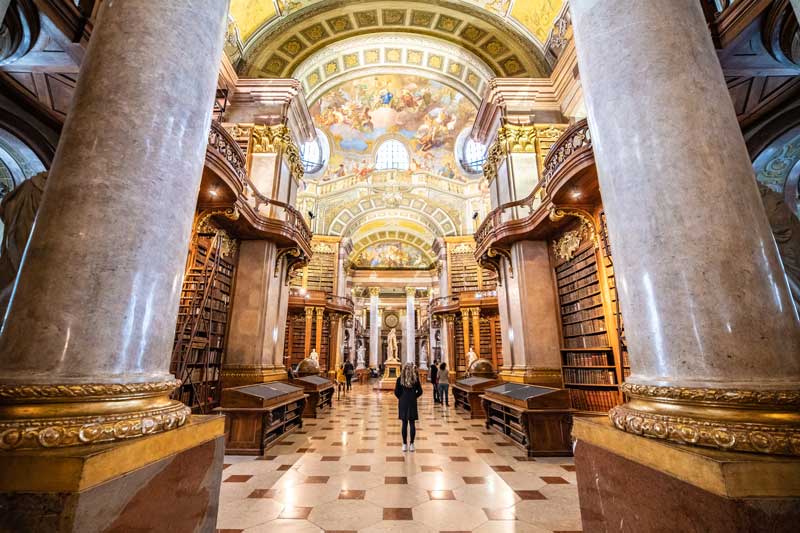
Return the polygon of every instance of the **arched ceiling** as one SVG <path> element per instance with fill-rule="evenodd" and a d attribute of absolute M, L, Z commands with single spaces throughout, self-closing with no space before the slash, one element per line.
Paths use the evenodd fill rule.
<path fill-rule="evenodd" d="M 356 36 L 389 32 L 429 36 L 450 42 L 477 56 L 496 76 L 517 77 L 540 77 L 549 73 L 541 48 L 563 4 L 563 0 L 411 0 L 397 1 L 295 0 L 232 0 L 230 15 L 240 42 L 241 59 L 238 64 L 239 74 L 251 77 L 290 77 L 307 58 L 333 43 Z"/>

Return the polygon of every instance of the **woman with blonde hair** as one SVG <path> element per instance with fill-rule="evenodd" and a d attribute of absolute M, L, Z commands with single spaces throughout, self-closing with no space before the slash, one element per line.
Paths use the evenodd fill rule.
<path fill-rule="evenodd" d="M 395 388 L 395 396 L 399 399 L 398 412 L 399 418 L 402 422 L 402 451 L 415 451 L 414 444 L 416 433 L 415 423 L 418 418 L 417 399 L 424 393 L 414 363 L 405 363 L 402 368 L 400 377 L 398 377 Z M 410 435 L 408 434 L 410 425 Z"/>

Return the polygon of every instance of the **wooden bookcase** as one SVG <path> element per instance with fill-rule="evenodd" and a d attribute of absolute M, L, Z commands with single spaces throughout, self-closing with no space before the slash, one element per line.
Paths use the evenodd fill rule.
<path fill-rule="evenodd" d="M 621 401 L 619 386 L 623 379 L 617 355 L 611 343 L 618 337 L 609 330 L 609 323 L 612 329 L 616 326 L 608 320 L 608 301 L 604 269 L 598 268 L 598 254 L 593 241 L 587 239 L 574 253 L 572 258 L 556 264 L 555 274 L 560 307 L 560 316 L 562 332 L 562 345 L 561 354 L 564 385 L 570 392 L 573 407 L 578 411 L 598 413 L 607 411 Z"/>
<path fill-rule="evenodd" d="M 221 238 L 216 236 L 197 236 L 190 249 L 185 276 L 180 297 L 175 339 L 170 369 L 183 383 L 173 396 L 187 405 L 196 413 L 207 413 L 219 405 L 220 395 L 220 371 L 225 345 L 235 268 L 233 261 L 221 255 Z"/>

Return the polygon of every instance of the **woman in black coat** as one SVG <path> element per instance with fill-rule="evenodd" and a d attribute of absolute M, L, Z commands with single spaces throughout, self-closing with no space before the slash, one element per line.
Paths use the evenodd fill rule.
<path fill-rule="evenodd" d="M 402 449 L 403 452 L 409 450 L 413 452 L 416 432 L 415 422 L 418 418 L 417 400 L 423 393 L 417 372 L 413 363 L 406 363 L 402 369 L 400 377 L 398 377 L 395 388 L 395 396 L 399 399 L 398 414 L 399 418 L 402 422 L 402 438 L 403 442 Z M 408 444 L 408 433 L 410 425 L 410 447 Z"/>

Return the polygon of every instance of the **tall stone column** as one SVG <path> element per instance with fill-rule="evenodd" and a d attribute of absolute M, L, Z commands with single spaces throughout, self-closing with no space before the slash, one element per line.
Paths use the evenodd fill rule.
<path fill-rule="evenodd" d="M 38 531 L 53 525 L 59 532 L 163 528 L 164 509 L 169 509 L 170 525 L 177 530 L 206 531 L 214 529 L 224 448 L 221 417 L 188 419 L 188 408 L 168 397 L 178 383 L 169 371 L 181 283 L 204 160 L 223 39 L 228 2 L 213 0 L 175 0 L 154 6 L 150 0 L 103 2 L 85 56 L 43 199 L 0 335 L 0 458 L 0 501 L 14 501 L 0 519 L 1 530 Z M 179 477 L 195 496 L 185 499 L 168 484 Z"/>
<path fill-rule="evenodd" d="M 552 271 L 546 241 L 520 241 L 512 244 L 507 258 L 502 261 L 502 284 L 497 288 L 502 340 L 503 360 L 502 379 L 561 388 L 563 382 L 561 377 L 560 342 L 558 317 L 559 311 Z"/>
<path fill-rule="evenodd" d="M 466 308 L 461 310 L 461 319 L 463 335 L 463 349 L 465 364 L 466 365 L 466 361 L 467 355 L 471 346 L 470 331 L 470 309 Z M 465 370 L 467 370 L 466 366 Z"/>
<path fill-rule="evenodd" d="M 315 339 L 315 350 L 320 354 L 322 347 L 322 340 L 324 320 L 324 307 L 315 307 L 316 326 Z"/>
<path fill-rule="evenodd" d="M 304 307 L 305 315 L 304 345 L 304 352 L 303 357 L 305 358 L 309 357 L 311 351 L 311 347 L 313 326 L 313 319 L 314 307 Z"/>
<path fill-rule="evenodd" d="M 480 349 L 480 308 L 476 307 L 470 309 L 470 312 L 472 320 L 472 345 L 473 349 L 479 358 L 481 356 Z"/>
<path fill-rule="evenodd" d="M 155 10 L 147 0 L 131 0 L 104 6 L 88 48 L 37 219 L 0 336 L 0 434 L 4 434 L 1 448 L 65 446 L 119 440 L 174 428 L 184 423 L 188 409 L 167 397 L 177 384 L 169 369 L 181 282 L 203 164 L 218 68 L 227 2 L 177 0 Z"/>
<path fill-rule="evenodd" d="M 286 323 L 286 309 L 288 305 L 288 292 L 285 282 L 285 263 L 275 272 L 278 251 L 275 244 L 266 240 L 243 240 L 240 245 L 229 332 L 224 364 L 221 372 L 223 387 L 227 388 L 285 378 L 286 374 L 283 358 Z"/>
<path fill-rule="evenodd" d="M 755 183 L 753 171 L 700 4 L 692 0 L 653 3 L 626 0 L 576 0 L 571 3 L 579 63 L 610 236 L 631 361 L 631 375 L 623 388 L 631 400 L 611 413 L 616 426 L 627 431 L 676 442 L 733 450 L 800 455 L 800 322 Z"/>
<path fill-rule="evenodd" d="M 369 363 L 369 368 L 378 368 L 379 364 L 380 331 L 378 311 L 380 289 L 377 287 L 372 287 L 369 289 L 370 299 L 370 340 Z"/>
<path fill-rule="evenodd" d="M 414 363 L 416 358 L 415 355 L 415 302 L 416 288 L 412 287 L 406 287 L 406 329 L 405 333 L 406 339 L 406 353 L 405 362 L 410 363 Z"/>

